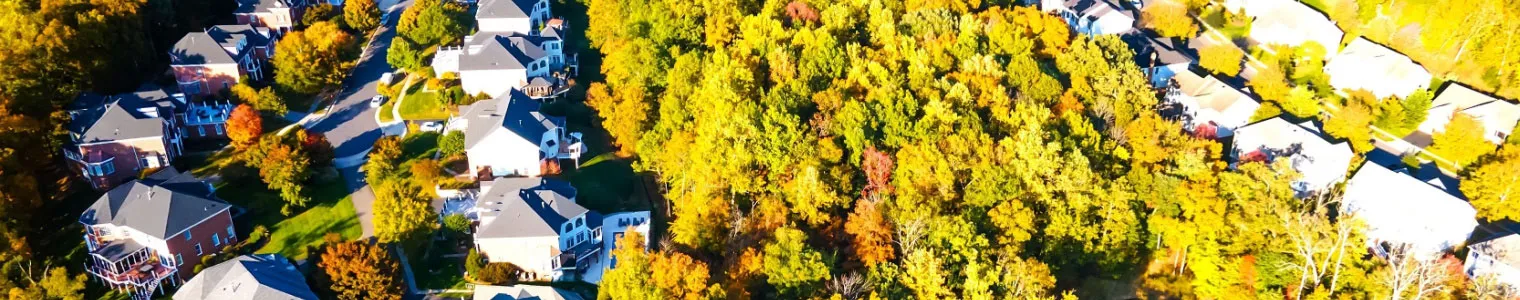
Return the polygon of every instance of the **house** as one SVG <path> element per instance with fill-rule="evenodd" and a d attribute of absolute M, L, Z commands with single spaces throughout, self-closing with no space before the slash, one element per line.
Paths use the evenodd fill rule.
<path fill-rule="evenodd" d="M 1379 98 L 1394 96 L 1404 98 L 1416 91 L 1428 87 L 1433 77 L 1424 68 L 1407 57 L 1391 49 L 1362 38 L 1357 38 L 1328 61 L 1324 68 L 1325 72 L 1330 78 L 1330 83 L 1334 88 L 1344 90 L 1367 90 Z"/>
<path fill-rule="evenodd" d="M 182 112 L 177 113 L 180 125 L 180 135 L 187 139 L 206 138 L 226 138 L 226 123 L 235 105 L 227 101 L 193 102 L 189 103 Z"/>
<path fill-rule="evenodd" d="M 576 189 L 567 182 L 545 178 L 502 178 L 481 182 L 481 190 L 476 202 L 479 224 L 474 234 L 475 245 L 490 262 L 508 262 L 522 269 L 529 280 L 572 280 L 600 257 L 602 217 L 599 213 L 587 209 L 575 203 Z"/>
<path fill-rule="evenodd" d="M 1462 244 L 1468 239 L 1477 225 L 1475 209 L 1465 201 L 1450 194 L 1442 189 L 1415 178 L 1409 174 L 1397 172 L 1376 164 L 1363 165 L 1347 183 L 1341 202 L 1341 212 L 1360 218 L 1366 223 L 1369 246 L 1382 255 L 1388 245 L 1405 244 L 1411 246 L 1412 253 L 1423 256 L 1437 254 Z"/>
<path fill-rule="evenodd" d="M 554 87 L 563 86 L 568 77 L 564 72 L 568 62 L 564 53 L 563 40 L 552 36 L 531 36 L 518 34 L 506 35 L 498 33 L 482 32 L 466 38 L 464 49 L 447 49 L 435 55 L 434 64 L 436 75 L 451 71 L 458 72 L 463 90 L 470 95 L 485 94 L 497 98 L 512 89 L 519 89 L 532 96 L 541 98 L 555 95 Z M 548 90 L 528 88 L 530 84 L 550 85 Z"/>
<path fill-rule="evenodd" d="M 1235 6 L 1242 8 L 1246 16 L 1253 18 L 1247 40 L 1253 45 L 1277 44 L 1298 47 L 1313 41 L 1324 48 L 1327 55 L 1334 54 L 1339 47 L 1344 34 L 1342 30 L 1324 14 L 1301 2 L 1292 0 L 1252 0 L 1237 2 Z"/>
<path fill-rule="evenodd" d="M 1520 235 L 1510 232 L 1506 232 L 1493 237 L 1470 245 L 1467 258 L 1464 262 L 1463 271 L 1470 278 L 1475 280 L 1485 277 L 1490 276 L 1499 283 L 1507 286 L 1513 292 L 1520 292 Z"/>
<path fill-rule="evenodd" d="M 257 300 L 261 299 L 304 300 L 317 300 L 318 298 L 308 286 L 302 273 L 284 256 L 277 254 L 256 254 L 240 256 L 204 269 L 188 281 L 183 284 L 173 296 L 173 300 Z"/>
<path fill-rule="evenodd" d="M 549 286 L 531 285 L 518 285 L 506 286 L 484 285 L 476 285 L 474 288 L 474 300 L 584 300 L 580 295 L 570 291 Z"/>
<path fill-rule="evenodd" d="M 1170 71 L 1162 71 L 1167 74 L 1172 74 L 1171 81 L 1166 89 L 1166 103 L 1177 106 L 1177 115 L 1188 131 L 1198 135 L 1223 138 L 1233 135 L 1236 128 L 1246 125 L 1253 114 L 1260 107 L 1259 103 L 1242 92 L 1210 75 L 1200 76 L 1189 70 L 1188 64 L 1175 64 L 1164 67 Z"/>
<path fill-rule="evenodd" d="M 508 34 L 515 33 L 525 35 L 534 35 L 551 17 L 550 4 L 548 0 L 479 0 L 475 16 L 479 32 L 489 32 L 501 34 Z"/>
<path fill-rule="evenodd" d="M 273 45 L 266 29 L 253 27 L 248 25 L 218 25 L 207 28 L 204 32 L 189 32 L 177 42 L 170 51 L 171 68 L 180 90 L 190 95 L 211 95 L 238 83 L 242 75 L 254 80 L 263 80 L 267 74 L 263 69 L 263 65 L 273 54 Z"/>
<path fill-rule="evenodd" d="M 87 93 L 82 95 L 67 107 L 70 120 L 68 127 L 70 139 L 65 143 L 63 151 L 71 169 L 80 171 L 81 176 L 95 188 L 99 190 L 109 189 L 138 175 L 141 170 L 166 166 L 183 152 L 183 142 L 179 133 L 179 119 L 174 117 L 176 109 L 182 100 L 170 97 L 163 89 L 150 85 L 146 85 L 135 92 L 109 96 L 104 96 Z"/>
<path fill-rule="evenodd" d="M 1335 142 L 1322 134 L 1316 125 L 1310 122 L 1295 125 L 1280 117 L 1269 119 L 1246 125 L 1235 130 L 1233 144 L 1230 154 L 1235 164 L 1253 161 L 1270 162 L 1280 158 L 1289 160 L 1289 166 L 1302 175 L 1292 184 L 1299 197 L 1305 197 L 1323 191 L 1344 178 L 1354 155 L 1348 143 L 1343 141 Z"/>
<path fill-rule="evenodd" d="M 1481 122 L 1484 128 L 1484 137 L 1492 143 L 1501 144 L 1512 134 L 1516 124 L 1520 121 L 1520 105 L 1479 92 L 1452 81 L 1433 100 L 1425 120 L 1416 131 L 1403 139 L 1418 147 L 1424 148 L 1432 144 L 1434 134 L 1443 131 L 1451 119 L 1458 113 L 1466 114 Z"/>
<path fill-rule="evenodd" d="M 1056 14 L 1064 19 L 1074 32 L 1089 35 L 1123 34 L 1134 30 L 1135 23 L 1138 17 L 1138 9 L 1130 9 L 1117 1 L 1105 0 L 1042 0 L 1041 6 L 1042 11 Z"/>
<path fill-rule="evenodd" d="M 304 7 L 304 0 L 238 0 L 238 8 L 233 12 L 238 24 L 272 29 L 281 34 L 291 31 L 300 18 Z"/>
<path fill-rule="evenodd" d="M 477 177 L 524 176 L 540 176 L 547 164 L 558 164 L 561 159 L 577 161 L 584 150 L 580 133 L 567 131 L 564 118 L 545 115 L 540 110 L 540 103 L 517 90 L 512 90 L 507 94 L 495 99 L 483 100 L 461 108 L 460 120 L 465 130 L 465 147 L 470 169 Z"/>
<path fill-rule="evenodd" d="M 230 212 L 231 205 L 216 199 L 210 184 L 196 179 L 188 173 L 182 173 L 172 167 L 167 167 L 150 176 L 115 187 L 103 195 L 82 213 L 78 220 L 85 228 L 84 238 L 88 253 L 86 268 L 89 273 L 110 287 L 129 291 L 137 299 L 147 299 L 164 282 L 177 283 L 192 277 L 195 266 L 199 264 L 201 256 L 219 253 L 224 245 L 235 243 L 237 239 Z"/>

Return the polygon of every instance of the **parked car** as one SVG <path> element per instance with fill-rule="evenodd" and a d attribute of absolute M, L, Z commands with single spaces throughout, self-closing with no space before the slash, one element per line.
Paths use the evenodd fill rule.
<path fill-rule="evenodd" d="M 373 107 L 380 107 L 386 99 L 386 97 L 382 95 L 376 95 L 370 99 L 370 106 Z"/>
<path fill-rule="evenodd" d="M 387 85 L 391 84 L 393 77 L 393 73 L 391 72 L 386 72 L 381 76 L 379 80 L 382 84 L 386 84 Z"/>
<path fill-rule="evenodd" d="M 419 125 L 419 130 L 426 132 L 437 132 L 442 130 L 443 126 L 442 122 L 433 121 L 428 122 L 424 122 Z"/>

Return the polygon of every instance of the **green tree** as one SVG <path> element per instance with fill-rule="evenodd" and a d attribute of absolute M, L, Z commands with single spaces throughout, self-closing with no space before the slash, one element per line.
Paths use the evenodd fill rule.
<path fill-rule="evenodd" d="M 1479 217 L 1492 221 L 1503 220 L 1520 220 L 1520 207 L 1506 201 L 1513 200 L 1520 201 L 1520 147 L 1507 146 L 1494 155 L 1483 160 L 1478 164 L 1470 166 L 1467 174 L 1463 176 L 1464 180 L 1461 189 L 1465 195 L 1470 196 L 1470 203 L 1476 208 Z"/>
<path fill-rule="evenodd" d="M 448 131 L 439 138 L 438 145 L 439 152 L 445 155 L 454 155 L 463 154 L 465 150 L 464 147 L 465 137 L 463 131 Z"/>
<path fill-rule="evenodd" d="M 775 240 L 767 244 L 764 249 L 764 272 L 767 276 L 767 281 L 785 292 L 804 295 L 811 293 L 814 285 L 830 278 L 830 270 L 823 260 L 822 254 L 811 248 L 806 244 L 807 234 L 797 229 L 789 228 L 780 228 L 775 231 Z"/>
<path fill-rule="evenodd" d="M 1163 37 L 1178 38 L 1191 38 L 1197 31 L 1197 27 L 1184 4 L 1168 0 L 1155 2 L 1145 6 L 1142 10 L 1141 23 Z"/>
<path fill-rule="evenodd" d="M 1443 130 L 1434 134 L 1432 138 L 1432 146 L 1427 149 L 1432 152 L 1447 160 L 1460 166 L 1464 166 L 1475 162 L 1479 158 L 1495 151 L 1497 147 L 1483 136 L 1487 131 L 1481 122 L 1467 114 L 1457 113 L 1453 117 Z"/>
<path fill-rule="evenodd" d="M 1307 88 L 1301 86 L 1294 88 L 1288 92 L 1287 97 L 1279 102 L 1280 106 L 1284 112 L 1286 112 L 1293 116 L 1300 118 L 1313 118 L 1318 117 L 1321 111 L 1320 102 L 1315 94 Z"/>
<path fill-rule="evenodd" d="M 435 48 L 427 47 L 422 47 L 413 43 L 406 38 L 393 39 L 388 49 L 386 59 L 389 64 L 399 69 L 414 71 L 428 65 L 427 58 Z"/>
<path fill-rule="evenodd" d="M 1244 52 L 1232 44 L 1224 43 L 1222 44 L 1210 45 L 1199 50 L 1199 65 L 1205 69 L 1217 74 L 1232 77 L 1241 71 Z"/>
<path fill-rule="evenodd" d="M 281 197 L 285 202 L 281 211 L 283 215 L 289 215 L 299 208 L 305 207 L 309 199 L 303 192 L 304 183 L 310 174 L 308 168 L 312 161 L 301 148 L 290 145 L 281 138 L 269 138 L 260 142 L 258 151 L 261 157 L 258 164 L 260 176 L 269 188 L 279 190 Z"/>
<path fill-rule="evenodd" d="M 305 94 L 315 94 L 323 89 L 339 85 L 353 65 L 352 59 L 358 54 L 353 46 L 355 42 L 353 37 L 339 29 L 336 24 L 324 21 L 309 25 L 305 30 L 291 32 L 277 42 L 280 55 L 276 55 L 272 60 L 272 64 L 276 70 L 276 83 L 292 91 Z"/>
<path fill-rule="evenodd" d="M 397 34 L 410 40 L 423 48 L 448 44 L 467 34 L 471 24 L 467 23 L 470 19 L 466 8 L 458 3 L 450 1 L 425 0 L 415 2 L 403 12 L 397 25 Z"/>
<path fill-rule="evenodd" d="M 382 15 L 380 10 L 377 5 L 375 0 L 346 0 L 343 6 L 343 23 L 350 28 L 362 32 L 368 32 L 378 27 L 383 21 L 379 19 Z"/>
<path fill-rule="evenodd" d="M 330 4 L 324 3 L 319 3 L 314 5 L 310 5 L 305 8 L 301 14 L 301 24 L 311 26 L 321 22 L 332 20 L 337 16 L 338 8 Z"/>

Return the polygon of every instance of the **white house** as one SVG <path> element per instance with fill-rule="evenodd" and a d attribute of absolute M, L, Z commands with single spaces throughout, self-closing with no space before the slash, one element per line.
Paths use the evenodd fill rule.
<path fill-rule="evenodd" d="M 479 177 L 522 176 L 540 176 L 544 164 L 557 163 L 561 160 L 577 160 L 584 149 L 579 132 L 568 132 L 563 118 L 545 115 L 540 110 L 540 103 L 517 90 L 512 90 L 505 95 L 495 99 L 483 100 L 461 108 L 461 118 L 465 131 L 465 148 L 471 171 Z"/>
<path fill-rule="evenodd" d="M 478 4 L 478 8 L 475 16 L 479 32 L 532 34 L 551 18 L 550 4 L 548 0 L 480 0 Z"/>
<path fill-rule="evenodd" d="M 1288 159 L 1291 167 L 1302 175 L 1292 186 L 1301 198 L 1321 191 L 1342 180 L 1346 174 L 1354 154 L 1347 142 L 1332 142 L 1320 133 L 1318 127 L 1308 121 L 1303 124 L 1294 124 L 1278 117 L 1239 127 L 1234 133 L 1234 145 L 1230 154 L 1235 163 L 1254 161 L 1270 162 L 1279 158 Z"/>
<path fill-rule="evenodd" d="M 1506 233 L 1497 237 L 1473 244 L 1468 247 L 1469 253 L 1464 263 L 1463 271 L 1471 278 L 1475 280 L 1484 277 L 1490 276 L 1499 283 L 1506 285 L 1512 292 L 1520 291 L 1520 236 L 1513 233 Z"/>
<path fill-rule="evenodd" d="M 1404 98 L 1416 91 L 1428 87 L 1433 77 L 1427 70 L 1407 57 L 1391 49 L 1362 38 L 1358 38 L 1343 49 L 1325 65 L 1324 70 L 1330 78 L 1330 85 L 1339 90 L 1366 90 L 1372 92 L 1378 99 L 1393 96 Z"/>
<path fill-rule="evenodd" d="M 1422 148 L 1430 145 L 1434 134 L 1443 131 L 1451 119 L 1458 113 L 1466 114 L 1481 122 L 1485 130 L 1484 137 L 1494 144 L 1501 144 L 1513 133 L 1516 123 L 1520 121 L 1520 105 L 1496 98 L 1452 82 L 1433 100 L 1425 121 L 1419 126 L 1417 131 L 1410 134 L 1405 140 Z"/>
<path fill-rule="evenodd" d="M 1119 34 L 1133 31 L 1137 17 L 1137 10 L 1128 9 L 1117 1 L 1103 0 L 1043 0 L 1040 5 L 1043 12 L 1054 13 L 1062 17 L 1075 32 L 1090 35 L 1098 35 Z"/>
<path fill-rule="evenodd" d="M 650 211 L 634 211 L 609 214 L 603 217 L 602 226 L 603 238 L 601 242 L 602 246 L 601 259 L 593 263 L 591 267 L 586 270 L 581 279 L 586 282 L 598 285 L 605 271 L 616 268 L 616 257 L 612 256 L 612 251 L 616 249 L 618 241 L 630 232 L 638 232 L 643 238 L 643 242 L 647 249 L 650 242 L 649 234 L 651 217 Z"/>
<path fill-rule="evenodd" d="M 586 209 L 575 203 L 576 189 L 567 182 L 544 178 L 499 178 L 493 181 L 482 182 L 477 207 L 479 225 L 474 235 L 475 243 L 480 252 L 491 262 L 508 262 L 523 269 L 528 279 L 541 280 L 571 280 L 601 257 L 602 219 L 600 214 Z"/>
<path fill-rule="evenodd" d="M 483 93 L 496 98 L 511 89 L 522 89 L 530 83 L 531 79 L 540 78 L 554 79 L 554 72 L 563 69 L 567 62 L 564 52 L 562 40 L 556 37 L 517 35 L 506 35 L 483 31 L 467 38 L 463 50 L 451 50 L 438 52 L 434 59 L 435 72 L 458 71 L 460 76 L 462 88 L 469 94 L 474 95 Z"/>
<path fill-rule="evenodd" d="M 570 291 L 549 286 L 533 285 L 516 285 L 506 286 L 484 285 L 475 285 L 473 300 L 584 300 L 580 295 Z"/>
<path fill-rule="evenodd" d="M 1236 129 L 1247 124 L 1250 118 L 1260 106 L 1258 102 L 1236 89 L 1210 75 L 1200 76 L 1188 70 L 1188 64 L 1176 64 L 1163 67 L 1166 71 L 1158 71 L 1157 74 L 1171 74 L 1171 81 L 1167 88 L 1166 101 L 1179 106 L 1185 129 L 1196 134 L 1203 134 L 1222 138 L 1232 136 Z"/>
<path fill-rule="evenodd" d="M 1327 55 L 1334 55 L 1339 47 L 1344 34 L 1337 25 L 1322 13 L 1298 1 L 1290 0 L 1252 0 L 1233 3 L 1249 17 L 1253 18 L 1248 38 L 1253 45 L 1270 44 L 1277 44 L 1291 46 L 1301 46 L 1312 41 L 1325 48 Z M 1231 7 L 1227 4 L 1227 9 L 1237 9 Z"/>
<path fill-rule="evenodd" d="M 1362 166 L 1346 185 L 1341 205 L 1342 212 L 1361 218 L 1366 224 L 1368 241 L 1374 249 L 1382 250 L 1382 243 L 1411 245 L 1414 254 L 1428 257 L 1462 244 L 1468 239 L 1477 225 L 1475 209 L 1465 201 L 1450 194 L 1442 189 L 1403 173 L 1397 172 L 1376 164 L 1369 163 Z"/>

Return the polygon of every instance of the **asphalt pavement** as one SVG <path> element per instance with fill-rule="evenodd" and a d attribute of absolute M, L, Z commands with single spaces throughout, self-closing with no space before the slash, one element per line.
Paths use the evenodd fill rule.
<path fill-rule="evenodd" d="M 363 162 L 362 158 L 382 135 L 374 114 L 379 110 L 370 106 L 369 99 L 377 94 L 376 90 L 380 76 L 394 69 L 386 62 L 386 52 L 396 33 L 394 26 L 401 13 L 413 1 L 407 0 L 388 7 L 394 12 L 386 14 L 387 18 L 380 31 L 368 44 L 359 62 L 343 84 L 343 90 L 338 96 L 338 101 L 330 110 L 327 116 L 309 128 L 325 135 L 335 148 L 335 164 L 344 178 L 361 224 L 365 237 L 373 236 L 373 209 L 374 195 L 359 169 Z M 393 1 L 382 1 L 387 4 Z"/>

